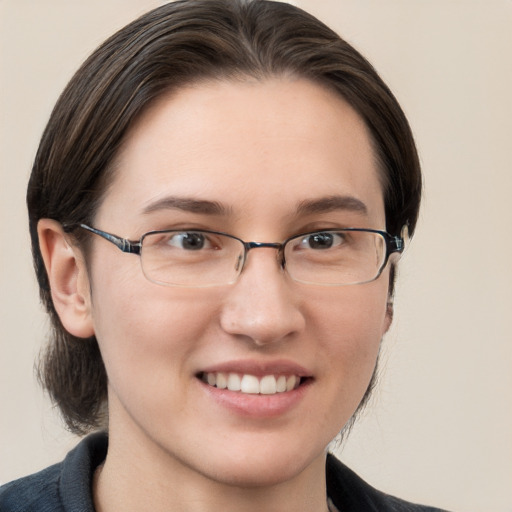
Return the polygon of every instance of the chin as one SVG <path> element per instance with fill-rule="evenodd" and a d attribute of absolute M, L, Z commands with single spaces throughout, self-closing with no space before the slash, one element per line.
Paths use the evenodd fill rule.
<path fill-rule="evenodd" d="M 253 466 L 248 467 L 242 464 L 238 465 L 236 468 L 223 468 L 209 477 L 216 481 L 232 487 L 247 488 L 259 488 L 276 486 L 292 480 L 298 476 L 304 469 L 296 467 L 292 464 L 285 464 L 277 466 L 273 463 L 267 461 L 267 463 L 257 467 Z"/>
<path fill-rule="evenodd" d="M 244 488 L 270 487 L 281 484 L 299 477 L 307 468 L 318 467 L 323 468 L 325 464 L 326 449 L 317 454 L 307 453 L 303 446 L 298 446 L 294 449 L 286 450 L 268 447 L 262 449 L 256 444 L 248 450 L 231 449 L 228 457 L 214 456 L 211 466 L 206 459 L 203 474 L 209 478 L 227 485 Z M 223 464 L 219 463 L 222 458 Z"/>

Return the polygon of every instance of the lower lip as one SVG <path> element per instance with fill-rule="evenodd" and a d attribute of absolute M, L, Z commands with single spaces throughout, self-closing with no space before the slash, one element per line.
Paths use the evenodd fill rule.
<path fill-rule="evenodd" d="M 220 389 L 209 385 L 201 381 L 199 383 L 212 399 L 222 406 L 239 415 L 254 418 L 271 418 L 280 416 L 296 407 L 304 398 L 312 383 L 312 379 L 308 379 L 297 388 L 291 391 L 269 395 L 253 394 L 231 391 L 227 389 Z"/>

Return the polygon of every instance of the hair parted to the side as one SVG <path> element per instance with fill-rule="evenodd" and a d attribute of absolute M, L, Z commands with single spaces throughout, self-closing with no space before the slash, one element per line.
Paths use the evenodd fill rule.
<path fill-rule="evenodd" d="M 82 434 L 104 425 L 107 395 L 107 378 L 96 339 L 77 339 L 64 330 L 52 303 L 48 279 L 40 252 L 36 225 L 41 218 L 52 218 L 63 224 L 92 223 L 103 194 L 117 171 L 113 162 L 127 132 L 137 117 L 154 100 L 165 93 L 200 80 L 218 79 L 237 80 L 249 77 L 260 80 L 275 76 L 303 77 L 314 81 L 339 93 L 364 119 L 371 135 L 380 171 L 384 195 L 387 230 L 397 235 L 405 225 L 412 236 L 417 219 L 421 192 L 421 176 L 417 153 L 409 125 L 397 101 L 370 64 L 351 46 L 313 16 L 289 4 L 262 0 L 179 0 L 153 10 L 131 23 L 111 37 L 92 54 L 73 77 L 56 104 L 41 140 L 28 186 L 27 199 L 34 262 L 42 300 L 51 317 L 52 329 L 47 347 L 39 368 L 40 380 L 58 406 L 70 430 Z M 86 252 L 87 241 L 85 237 L 76 241 Z"/>

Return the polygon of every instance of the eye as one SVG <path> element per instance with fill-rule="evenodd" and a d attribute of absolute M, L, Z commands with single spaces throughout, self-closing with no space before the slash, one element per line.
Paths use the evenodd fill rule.
<path fill-rule="evenodd" d="M 342 233 L 326 232 L 316 232 L 305 236 L 300 240 L 299 247 L 303 249 L 325 250 L 334 247 L 338 246 L 344 243 L 345 238 Z"/>
<path fill-rule="evenodd" d="M 211 248 L 212 244 L 205 234 L 200 232 L 179 232 L 170 234 L 166 240 L 166 244 L 177 248 L 189 251 L 198 251 L 207 248 Z"/>

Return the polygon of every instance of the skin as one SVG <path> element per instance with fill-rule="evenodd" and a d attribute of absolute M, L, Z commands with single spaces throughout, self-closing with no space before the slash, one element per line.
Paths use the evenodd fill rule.
<path fill-rule="evenodd" d="M 43 219 L 39 224 L 41 247 L 50 277 L 55 305 L 66 328 L 78 337 L 96 334 L 109 377 L 110 446 L 106 461 L 95 482 L 94 495 L 97 511 L 166 510 L 195 511 L 325 510 L 325 448 L 354 413 L 364 394 L 374 370 L 381 340 L 391 321 L 387 307 L 389 268 L 372 283 L 342 287 L 313 286 L 293 282 L 277 263 L 275 249 L 253 249 L 238 281 L 231 285 L 195 289 L 158 286 L 143 277 L 138 256 L 121 253 L 115 246 L 95 236 L 87 272 L 81 252 L 67 241 L 57 223 Z M 93 226 L 134 240 L 147 231 L 184 226 L 224 231 L 248 241 L 279 242 L 292 235 L 309 230 L 340 227 L 385 228 L 383 196 L 371 144 L 364 122 L 347 103 L 334 93 L 303 79 L 277 78 L 263 81 L 211 82 L 190 86 L 161 98 L 146 111 L 131 130 L 117 159 L 117 174 L 98 211 Z M 234 411 L 211 397 L 208 387 L 197 378 L 198 372 L 233 360 L 258 365 L 286 360 L 307 370 L 310 382 L 298 400 L 281 414 L 268 417 Z M 161 200 L 171 196 L 219 202 L 225 211 L 216 214 L 165 207 Z M 337 194 L 363 202 L 365 209 L 340 205 L 315 211 L 298 210 L 298 205 Z"/>

